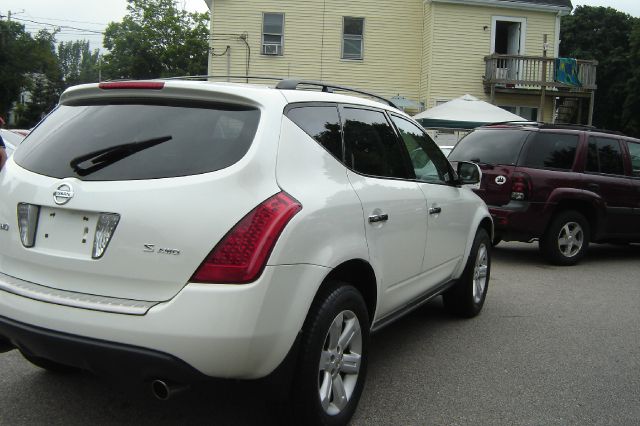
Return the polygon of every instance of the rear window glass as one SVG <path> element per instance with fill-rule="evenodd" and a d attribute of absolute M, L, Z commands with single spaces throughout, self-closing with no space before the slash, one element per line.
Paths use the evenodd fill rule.
<path fill-rule="evenodd" d="M 235 163 L 248 151 L 256 132 L 260 114 L 257 109 L 224 105 L 195 105 L 179 103 L 171 104 L 125 103 L 115 104 L 60 106 L 39 125 L 16 153 L 14 158 L 19 165 L 33 172 L 57 178 L 75 177 L 82 180 L 129 180 L 148 179 L 194 175 L 223 169 Z"/>
<path fill-rule="evenodd" d="M 336 106 L 311 106 L 307 107 L 300 107 L 291 109 L 287 114 L 290 119 L 310 136 L 327 149 L 330 153 L 341 161 L 342 159 L 342 138 L 340 128 L 340 122 Z"/>
<path fill-rule="evenodd" d="M 354 171 L 367 175 L 382 177 L 409 178 L 409 171 L 403 155 L 403 149 L 396 137 L 395 133 L 382 112 L 362 109 L 344 108 L 341 115 L 344 122 L 344 135 L 347 163 Z"/>
<path fill-rule="evenodd" d="M 515 165 L 517 161 L 520 151 L 529 132 L 520 130 L 498 130 L 485 129 L 473 131 L 463 138 L 455 147 L 448 157 L 449 161 L 473 161 L 481 163 L 509 165 Z"/>
<path fill-rule="evenodd" d="M 628 142 L 628 146 L 630 157 L 632 168 L 632 175 L 636 177 L 640 177 L 640 143 L 636 143 Z"/>
<path fill-rule="evenodd" d="M 607 138 L 593 137 L 589 137 L 586 171 L 608 174 L 624 175 L 623 161 L 621 149 L 617 140 Z"/>
<path fill-rule="evenodd" d="M 521 157 L 519 165 L 533 168 L 570 170 L 572 168 L 578 144 L 578 136 L 574 135 L 544 132 L 540 132 L 532 136 L 532 139 L 528 142 L 526 151 Z"/>

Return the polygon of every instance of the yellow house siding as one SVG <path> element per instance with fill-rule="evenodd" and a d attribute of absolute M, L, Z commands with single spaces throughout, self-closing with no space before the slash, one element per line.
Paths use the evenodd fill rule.
<path fill-rule="evenodd" d="M 333 0 L 304 2 L 271 0 L 244 2 L 219 0 L 214 2 L 212 40 L 213 55 L 223 54 L 228 44 L 231 48 L 230 62 L 232 74 L 244 75 L 246 67 L 246 47 L 238 37 L 225 35 L 246 32 L 251 51 L 249 74 L 322 80 L 372 91 L 388 97 L 400 94 L 417 102 L 420 95 L 420 78 L 422 51 L 423 7 L 422 0 L 380 1 L 353 0 L 349 2 Z M 281 12 L 285 14 L 283 56 L 269 56 L 261 55 L 262 12 Z M 343 16 L 364 17 L 364 60 L 341 60 Z M 211 56 L 209 74 L 226 74 L 228 56 Z"/>
<path fill-rule="evenodd" d="M 423 20 L 422 55 L 420 80 L 420 101 L 423 102 L 428 98 L 430 83 L 430 72 L 432 60 L 433 23 L 433 17 L 431 3 L 423 2 Z"/>
<path fill-rule="evenodd" d="M 316 0 L 302 3 L 289 0 L 254 0 L 247 2 L 215 0 L 212 15 L 212 48 L 209 74 L 221 75 L 225 74 L 300 78 L 325 81 L 372 91 L 387 97 L 401 95 L 432 108 L 438 100 L 449 100 L 467 93 L 488 100 L 482 81 L 485 70 L 484 56 L 491 54 L 492 16 L 526 18 L 525 55 L 541 55 L 543 34 L 548 34 L 548 56 L 554 56 L 556 14 L 551 13 L 495 7 L 444 3 L 419 0 L 382 0 L 375 2 L 364 0 L 341 1 L 335 0 Z M 341 60 L 343 21 L 344 16 L 365 18 L 363 60 Z M 264 12 L 284 13 L 283 56 L 261 55 L 262 17 Z M 536 106 L 529 95 L 510 97 L 509 105 Z M 544 110 L 550 119 L 551 106 Z"/>
<path fill-rule="evenodd" d="M 497 93 L 495 105 L 506 106 L 523 106 L 536 108 L 540 107 L 540 95 L 527 95 L 505 94 Z M 544 122 L 552 122 L 553 116 L 553 99 L 550 95 L 545 98 Z"/>
<path fill-rule="evenodd" d="M 482 79 L 485 72 L 484 56 L 491 54 L 492 28 L 492 20 L 493 16 L 521 18 L 526 18 L 525 55 L 542 56 L 543 34 L 548 34 L 549 49 L 547 55 L 552 57 L 555 37 L 555 14 L 533 11 L 469 5 L 438 3 L 431 3 L 433 18 L 433 29 L 432 58 L 427 106 L 434 106 L 436 101 L 456 98 L 467 93 L 483 99 L 488 99 L 489 95 L 485 94 Z"/>

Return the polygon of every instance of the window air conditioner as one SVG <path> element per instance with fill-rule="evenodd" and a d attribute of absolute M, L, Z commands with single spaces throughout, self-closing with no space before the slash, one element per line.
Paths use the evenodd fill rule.
<path fill-rule="evenodd" d="M 262 54 L 266 55 L 281 55 L 281 45 L 279 44 L 263 44 Z"/>

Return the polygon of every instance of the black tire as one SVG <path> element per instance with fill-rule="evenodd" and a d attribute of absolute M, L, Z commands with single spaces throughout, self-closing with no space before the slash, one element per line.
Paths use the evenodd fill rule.
<path fill-rule="evenodd" d="M 40 368 L 52 373 L 59 374 L 63 374 L 72 373 L 80 371 L 79 369 L 52 361 L 47 359 L 34 356 L 28 354 L 22 351 L 20 351 L 23 357 L 32 364 Z"/>
<path fill-rule="evenodd" d="M 293 424 L 316 425 L 344 425 L 348 423 L 355 411 L 362 392 L 366 375 L 370 324 L 366 305 L 359 291 L 351 285 L 340 282 L 332 282 L 316 298 L 310 309 L 303 328 L 299 357 L 292 390 L 293 408 Z M 343 336 L 349 325 L 359 325 L 360 333 L 349 340 L 349 344 L 335 352 L 331 352 L 331 327 L 335 322 L 342 324 L 338 335 Z M 356 375 L 340 372 L 351 366 L 348 362 L 356 356 L 358 351 L 360 356 L 359 368 Z M 335 401 L 334 381 L 345 390 L 346 399 Z M 319 393 L 324 389 L 329 389 L 323 384 L 331 384 L 331 391 L 324 407 Z M 320 365 L 321 354 L 327 367 L 324 371 Z M 347 365 L 343 365 L 343 359 L 347 361 Z M 341 314 L 345 321 L 339 320 Z M 334 333 L 339 329 L 335 326 Z"/>
<path fill-rule="evenodd" d="M 443 294 L 444 305 L 447 311 L 454 315 L 465 318 L 470 318 L 479 314 L 485 302 L 490 277 L 491 263 L 491 240 L 486 230 L 481 228 L 477 231 L 463 274 L 453 287 Z"/>
<path fill-rule="evenodd" d="M 559 213 L 553 218 L 545 233 L 539 242 L 539 248 L 543 255 L 553 264 L 564 266 L 574 265 L 583 258 L 588 248 L 590 237 L 590 228 L 589 223 L 583 215 L 576 211 L 567 210 Z M 567 234 L 571 234 L 570 239 L 566 238 Z"/>
<path fill-rule="evenodd" d="M 502 240 L 502 236 L 497 234 L 493 236 L 492 242 L 492 246 L 494 247 L 498 245 Z"/>

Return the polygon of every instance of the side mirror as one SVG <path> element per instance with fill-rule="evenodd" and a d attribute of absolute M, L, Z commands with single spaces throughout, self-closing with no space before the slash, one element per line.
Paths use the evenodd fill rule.
<path fill-rule="evenodd" d="M 459 183 L 463 185 L 472 185 L 472 188 L 479 189 L 480 185 L 479 185 L 482 176 L 482 172 L 480 168 L 476 163 L 464 161 L 457 162 L 457 174 L 459 179 Z"/>

